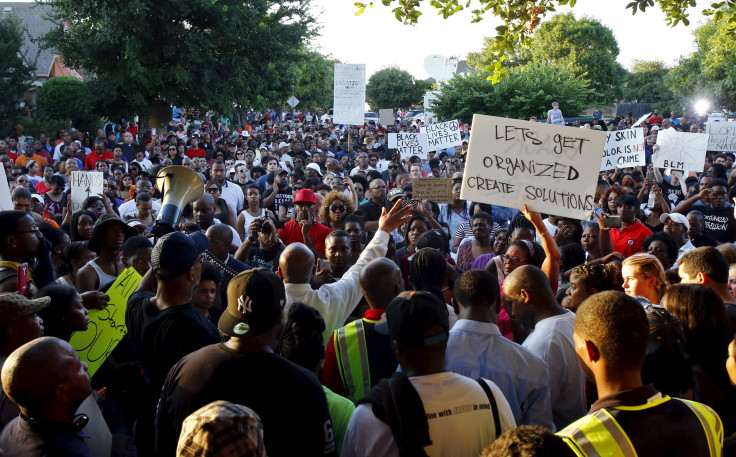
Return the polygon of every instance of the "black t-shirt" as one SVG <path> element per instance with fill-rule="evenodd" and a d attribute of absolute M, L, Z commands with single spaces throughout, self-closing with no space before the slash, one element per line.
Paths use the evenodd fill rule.
<path fill-rule="evenodd" d="M 363 211 L 365 215 L 365 221 L 377 221 L 380 219 L 383 207 L 384 206 L 376 204 L 372 199 L 362 205 L 358 208 Z"/>
<path fill-rule="evenodd" d="M 170 372 L 162 389 L 156 417 L 157 441 L 157 455 L 173 455 L 183 422 L 187 416 L 201 407 L 217 400 L 222 400 L 249 407 L 255 411 L 261 419 L 264 431 L 264 444 L 269 457 L 337 455 L 332 427 L 324 391 L 314 374 L 276 354 L 270 353 L 244 353 L 233 350 L 222 344 L 207 347 L 186 356 Z"/>
<path fill-rule="evenodd" d="M 278 208 L 283 205 L 287 210 L 293 206 L 293 196 L 292 189 L 289 187 L 285 188 L 287 189 L 279 190 L 271 207 L 267 208 L 273 212 L 274 216 L 278 218 Z M 264 199 L 270 196 L 273 192 L 273 188 L 269 188 L 264 192 L 263 197 Z"/>
<path fill-rule="evenodd" d="M 685 195 L 682 190 L 681 186 L 679 184 L 675 186 L 664 180 L 658 184 L 662 190 L 662 194 L 666 201 L 670 204 L 671 208 L 675 207 L 681 202 L 685 199 Z"/>
<path fill-rule="evenodd" d="M 736 218 L 734 218 L 734 207 L 728 207 L 718 210 L 712 209 L 710 205 L 699 204 L 691 206 L 690 211 L 696 210 L 701 212 L 704 216 L 705 226 L 703 234 L 709 236 L 722 243 L 729 243 L 736 240 Z"/>
<path fill-rule="evenodd" d="M 250 249 L 248 257 L 248 263 L 251 267 L 256 268 L 263 267 L 275 272 L 273 261 L 275 260 L 275 254 L 273 249 L 262 249 L 258 246 L 254 245 Z"/>

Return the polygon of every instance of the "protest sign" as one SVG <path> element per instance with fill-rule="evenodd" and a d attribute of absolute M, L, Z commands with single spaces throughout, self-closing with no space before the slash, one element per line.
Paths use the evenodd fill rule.
<path fill-rule="evenodd" d="M 596 203 L 594 197 L 606 135 L 601 131 L 575 128 L 474 114 L 461 194 L 463 200 L 520 208 L 525 203 L 530 210 L 579 219 L 588 219 Z"/>
<path fill-rule="evenodd" d="M 434 124 L 428 124 L 422 127 L 422 131 L 428 135 L 428 145 L 430 151 L 437 151 L 450 147 L 461 146 L 462 142 L 461 133 L 458 121 L 455 120 Z"/>
<path fill-rule="evenodd" d="M 93 376 L 127 332 L 125 317 L 128 299 L 136 289 L 142 278 L 133 267 L 129 267 L 119 276 L 106 293 L 110 298 L 108 305 L 103 309 L 94 309 L 89 311 L 89 325 L 87 331 L 74 332 L 70 339 L 70 343 L 77 352 L 81 360 L 87 363 L 90 376 Z"/>
<path fill-rule="evenodd" d="M 703 134 L 684 132 L 678 132 L 673 128 L 660 130 L 657 136 L 656 149 L 652 157 L 652 161 L 655 167 L 664 168 L 671 168 L 686 171 L 694 171 L 701 172 L 704 166 L 705 156 L 708 145 L 709 138 L 709 134 Z"/>
<path fill-rule="evenodd" d="M 7 179 L 0 179 L 0 211 L 4 211 L 13 210 L 14 206 L 11 199 L 11 195 Z"/>
<path fill-rule="evenodd" d="M 379 109 L 379 123 L 385 126 L 390 125 L 394 125 L 395 122 L 393 109 Z"/>
<path fill-rule="evenodd" d="M 401 159 L 408 158 L 415 155 L 424 160 L 428 160 L 428 150 L 427 133 L 388 133 L 388 144 L 389 148 L 394 148 L 399 150 Z"/>
<path fill-rule="evenodd" d="M 333 122 L 337 124 L 364 125 L 365 103 L 366 69 L 365 64 L 335 64 L 334 69 L 334 91 Z"/>
<path fill-rule="evenodd" d="M 645 149 L 645 139 L 642 128 L 636 128 L 607 132 L 607 136 L 601 163 L 600 171 L 604 171 L 619 168 L 638 166 L 646 164 Z"/>
<path fill-rule="evenodd" d="M 649 117 L 652 113 L 650 112 L 644 115 L 635 122 L 632 126 L 632 127 L 636 127 L 649 118 Z"/>
<path fill-rule="evenodd" d="M 723 152 L 736 150 L 736 122 L 713 122 L 709 121 L 707 130 L 708 132 L 709 138 L 707 150 Z"/>
<path fill-rule="evenodd" d="M 71 176 L 71 182 L 72 212 L 74 213 L 78 211 L 85 199 L 91 196 L 96 196 L 103 192 L 103 172 L 72 171 Z"/>
<path fill-rule="evenodd" d="M 421 195 L 422 200 L 430 200 L 436 203 L 452 203 L 452 184 L 453 180 L 450 178 L 419 178 L 412 180 L 412 196 L 417 199 Z"/>

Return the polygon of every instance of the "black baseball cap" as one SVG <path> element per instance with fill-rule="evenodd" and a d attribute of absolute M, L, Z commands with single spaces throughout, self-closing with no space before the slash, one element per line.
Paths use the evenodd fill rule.
<path fill-rule="evenodd" d="M 402 292 L 388 304 L 386 312 L 386 324 L 380 323 L 374 327 L 379 333 L 388 334 L 392 341 L 409 346 L 428 346 L 449 338 L 449 315 L 446 304 L 430 292 Z"/>
<path fill-rule="evenodd" d="M 282 315 L 286 301 L 285 290 L 283 282 L 275 273 L 265 268 L 254 268 L 242 272 L 231 279 L 227 287 L 227 295 L 228 299 L 227 308 L 220 318 L 218 324 L 219 331 L 227 336 L 239 338 L 257 336 L 271 329 L 278 321 Z"/>
<path fill-rule="evenodd" d="M 208 238 L 202 232 L 196 232 L 189 235 L 177 231 L 169 233 L 161 237 L 153 248 L 151 256 L 151 265 L 155 277 L 162 280 L 169 280 L 174 279 L 182 275 L 191 269 L 198 257 L 208 248 L 210 243 Z M 160 269 L 167 270 L 168 274 L 161 274 L 156 270 Z"/>

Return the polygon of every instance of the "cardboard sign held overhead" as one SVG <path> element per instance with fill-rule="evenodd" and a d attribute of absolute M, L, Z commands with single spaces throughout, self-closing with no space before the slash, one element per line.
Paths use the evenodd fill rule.
<path fill-rule="evenodd" d="M 412 196 L 417 199 L 421 195 L 422 200 L 430 200 L 436 203 L 452 203 L 452 185 L 453 180 L 450 178 L 419 178 L 412 180 Z"/>
<path fill-rule="evenodd" d="M 459 123 L 457 120 L 450 121 L 434 124 L 428 124 L 422 127 L 422 131 L 428 134 L 428 144 L 431 151 L 439 151 L 439 150 L 462 145 L 462 138 Z"/>
<path fill-rule="evenodd" d="M 86 198 L 97 195 L 103 192 L 103 186 L 104 176 L 102 172 L 72 171 L 71 176 L 71 182 L 72 212 L 74 213 L 81 209 L 82 204 Z"/>
<path fill-rule="evenodd" d="M 612 170 L 612 169 L 638 166 L 646 164 L 645 147 L 645 139 L 642 128 L 635 128 L 616 131 L 608 131 L 601 163 L 600 171 Z"/>
<path fill-rule="evenodd" d="M 465 200 L 519 208 L 525 203 L 530 210 L 579 219 L 588 219 L 596 203 L 594 197 L 606 135 L 600 131 L 581 129 L 475 114 L 463 179 L 461 198 Z"/>
<path fill-rule="evenodd" d="M 394 117 L 394 113 L 392 109 L 379 109 L 379 124 L 386 126 L 390 125 L 394 125 L 395 121 Z"/>
<path fill-rule="evenodd" d="M 656 149 L 652 157 L 652 161 L 655 167 L 664 168 L 671 168 L 686 171 L 694 171 L 701 172 L 704 166 L 706 151 L 708 146 L 709 138 L 709 134 L 703 134 L 684 132 L 678 132 L 673 128 L 660 130 L 657 136 Z"/>
<path fill-rule="evenodd" d="M 428 151 L 429 151 L 427 135 L 426 133 L 388 133 L 388 142 L 389 148 L 394 148 L 399 150 L 401 159 L 407 159 L 410 157 L 415 155 L 419 157 L 423 160 L 428 160 Z"/>
<path fill-rule="evenodd" d="M 334 101 L 333 122 L 337 124 L 360 125 L 364 125 L 365 103 L 366 69 L 365 64 L 335 64 L 334 71 Z"/>
<path fill-rule="evenodd" d="M 707 131 L 708 131 L 709 139 L 707 149 L 711 151 L 718 151 L 723 152 L 736 150 L 736 122 L 710 122 L 709 120 Z"/>

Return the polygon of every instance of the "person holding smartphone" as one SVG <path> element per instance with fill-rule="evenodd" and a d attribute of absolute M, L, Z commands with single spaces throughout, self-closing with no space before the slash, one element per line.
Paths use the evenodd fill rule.
<path fill-rule="evenodd" d="M 604 256 L 613 252 L 620 252 L 624 257 L 628 257 L 636 253 L 643 251 L 642 246 L 643 240 L 653 233 L 652 231 L 639 221 L 635 217 L 637 209 L 641 206 L 636 196 L 629 194 L 619 196 L 616 203 L 618 216 L 620 221 L 620 228 L 610 222 L 618 222 L 605 213 L 595 212 L 599 223 L 601 252 Z"/>

